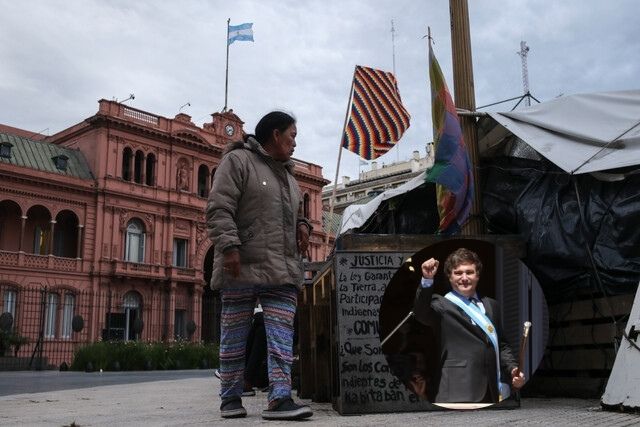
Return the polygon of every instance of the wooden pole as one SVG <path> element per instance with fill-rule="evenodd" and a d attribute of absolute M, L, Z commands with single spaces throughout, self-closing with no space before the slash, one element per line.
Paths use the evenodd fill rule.
<path fill-rule="evenodd" d="M 475 111 L 475 101 L 472 56 L 470 41 L 468 6 L 467 0 L 450 0 L 451 32 L 455 106 L 470 111 Z M 469 220 L 462 230 L 462 235 L 476 235 L 484 233 L 484 226 L 481 213 L 481 200 L 480 185 L 478 173 L 479 156 L 477 142 L 477 130 L 475 118 L 471 116 L 462 116 L 460 119 L 464 140 L 468 150 L 473 171 L 474 181 L 474 197 Z"/>

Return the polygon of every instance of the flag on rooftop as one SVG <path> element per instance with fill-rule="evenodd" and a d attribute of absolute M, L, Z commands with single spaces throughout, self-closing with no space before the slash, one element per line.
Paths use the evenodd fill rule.
<path fill-rule="evenodd" d="M 228 24 L 228 45 L 229 45 L 236 41 L 254 41 L 253 36 L 253 31 L 252 27 L 253 23 L 243 23 L 243 24 L 232 26 Z"/>
<path fill-rule="evenodd" d="M 395 77 L 392 73 L 361 66 L 356 66 L 354 74 L 353 87 L 353 94 L 350 109 L 349 119 L 344 130 L 342 141 L 342 146 L 368 160 L 376 159 L 390 150 L 401 137 L 410 124 L 410 116 L 402 103 Z"/>
<path fill-rule="evenodd" d="M 473 173 L 469 156 L 465 145 L 457 112 L 442 72 L 433 51 L 429 44 L 429 70 L 431 86 L 433 130 L 434 134 L 435 155 L 434 166 L 427 172 L 426 181 L 436 183 L 437 202 L 440 219 L 438 233 L 447 235 L 457 233 L 469 217 L 473 199 Z"/>

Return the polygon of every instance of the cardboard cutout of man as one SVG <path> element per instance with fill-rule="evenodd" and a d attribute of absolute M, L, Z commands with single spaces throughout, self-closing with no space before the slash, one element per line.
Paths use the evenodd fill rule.
<path fill-rule="evenodd" d="M 427 260 L 421 265 L 422 279 L 417 291 L 414 307 L 415 319 L 432 329 L 440 335 L 439 368 L 435 381 L 436 387 L 434 402 L 451 403 L 496 403 L 508 396 L 509 392 L 506 382 L 517 390 L 524 385 L 525 380 L 507 343 L 502 340 L 501 334 L 500 307 L 494 299 L 477 295 L 477 287 L 482 268 L 482 264 L 477 254 L 465 248 L 460 248 L 449 255 L 445 263 L 444 269 L 451 286 L 451 291 L 444 296 L 434 294 L 433 281 L 439 266 L 439 261 L 433 258 Z M 509 373 L 511 377 L 506 381 L 502 372 Z"/>

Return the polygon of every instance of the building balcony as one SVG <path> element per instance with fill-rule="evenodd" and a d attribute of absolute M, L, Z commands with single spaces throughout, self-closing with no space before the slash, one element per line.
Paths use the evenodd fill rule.
<path fill-rule="evenodd" d="M 83 264 L 82 259 L 61 257 L 50 255 L 29 254 L 24 252 L 18 252 L 4 251 L 0 250 L 0 266 L 5 267 L 14 267 L 20 269 L 57 271 L 72 272 L 82 272 Z"/>
<path fill-rule="evenodd" d="M 203 280 L 203 272 L 193 268 L 187 268 L 177 267 L 155 264 L 148 264 L 131 262 L 119 260 L 112 260 L 103 262 L 102 266 L 108 268 L 107 274 L 118 277 L 126 277 L 155 280 L 183 282 L 195 282 Z"/>
<path fill-rule="evenodd" d="M 111 260 L 111 275 L 125 277 L 133 277 L 153 279 L 165 279 L 165 270 L 164 266 L 140 263 L 131 262 L 119 260 Z"/>
<path fill-rule="evenodd" d="M 186 281 L 191 282 L 197 280 L 202 280 L 202 273 L 193 268 L 175 267 L 167 267 L 167 272 L 170 280 L 175 281 Z"/>

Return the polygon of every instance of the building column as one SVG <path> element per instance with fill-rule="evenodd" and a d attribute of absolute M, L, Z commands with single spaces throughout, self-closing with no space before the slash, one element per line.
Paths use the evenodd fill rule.
<path fill-rule="evenodd" d="M 77 228 L 78 228 L 77 235 L 77 251 L 76 258 L 81 260 L 82 256 L 82 238 L 84 225 L 80 224 L 79 224 Z"/>
<path fill-rule="evenodd" d="M 202 318 L 201 310 L 202 298 L 204 291 L 203 287 L 199 283 L 194 283 L 193 288 L 192 307 L 191 320 L 193 320 L 196 325 L 196 329 L 191 339 L 192 342 L 200 342 L 201 338 L 201 334 L 202 326 L 201 324 Z"/>
<path fill-rule="evenodd" d="M 170 285 L 169 297 L 168 316 L 168 328 L 167 341 L 175 341 L 175 317 L 176 297 L 176 293 L 177 283 L 173 280 Z"/>
<path fill-rule="evenodd" d="M 151 171 L 150 182 L 150 186 L 156 187 L 157 185 L 157 167 L 159 163 L 159 157 L 160 153 L 158 152 L 154 152 L 156 153 L 151 153 L 149 154 L 153 154 L 153 159 Z"/>
<path fill-rule="evenodd" d="M 22 252 L 23 242 L 26 224 L 26 220 L 29 218 L 26 216 L 21 216 L 21 226 L 19 242 L 18 248 L 18 252 Z"/>
<path fill-rule="evenodd" d="M 53 255 L 54 238 L 55 224 L 58 222 L 55 220 L 51 220 L 50 223 L 50 237 L 48 255 Z"/>
<path fill-rule="evenodd" d="M 134 153 L 132 149 L 132 153 L 129 159 L 130 182 L 135 182 L 135 171 L 134 167 L 135 157 L 135 151 Z"/>
<path fill-rule="evenodd" d="M 197 231 L 196 221 L 192 221 L 190 224 L 190 238 L 188 242 L 188 259 L 187 268 L 193 268 L 196 255 L 197 237 L 196 235 Z"/>
<path fill-rule="evenodd" d="M 146 166 L 147 156 L 145 155 L 143 155 L 141 163 L 141 184 L 143 185 L 147 185 L 145 184 Z"/>

